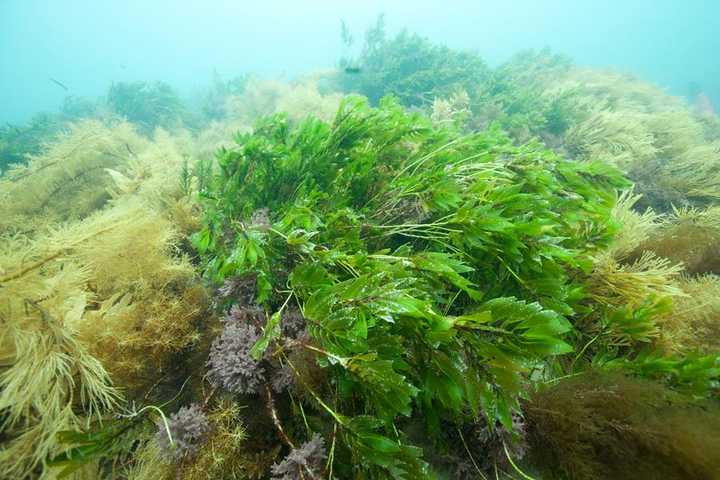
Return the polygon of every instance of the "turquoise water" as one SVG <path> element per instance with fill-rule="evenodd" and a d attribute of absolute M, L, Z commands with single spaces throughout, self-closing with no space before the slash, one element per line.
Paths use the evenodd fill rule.
<path fill-rule="evenodd" d="M 442 1 L 284 1 L 250 2 L 226 0 L 85 1 L 5 0 L 0 3 L 0 122 L 23 122 L 39 111 L 56 109 L 67 94 L 92 97 L 103 95 L 113 81 L 162 80 L 187 95 L 210 82 L 214 69 L 227 78 L 249 72 L 286 78 L 315 69 L 333 66 L 343 52 L 339 37 L 341 19 L 359 36 L 383 12 L 390 35 L 405 28 L 457 49 L 473 49 L 494 66 L 521 49 L 549 47 L 582 65 L 611 67 L 634 73 L 679 95 L 705 91 L 716 104 L 720 102 L 720 35 L 720 3 L 710 0 L 614 0 L 598 1 L 584 0 Z M 57 79 L 67 90 L 48 79 Z"/>

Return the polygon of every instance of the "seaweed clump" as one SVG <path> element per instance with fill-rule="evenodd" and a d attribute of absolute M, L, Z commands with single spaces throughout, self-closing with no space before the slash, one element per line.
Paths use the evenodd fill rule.
<path fill-rule="evenodd" d="M 689 275 L 720 274 L 720 211 L 717 207 L 701 208 L 676 208 L 668 215 L 653 233 L 652 237 L 637 248 L 652 251 L 658 255 L 683 264 L 685 270 Z"/>
<path fill-rule="evenodd" d="M 171 128 L 181 126 L 188 113 L 180 98 L 172 87 L 164 82 L 122 82 L 114 83 L 108 91 L 106 101 L 108 106 L 112 111 L 138 126 L 143 133 L 152 133 L 156 127 Z"/>
<path fill-rule="evenodd" d="M 212 383 L 225 389 L 230 392 L 239 394 L 258 393 L 264 383 L 265 373 L 263 368 L 250 354 L 250 350 L 260 337 L 261 332 L 254 324 L 241 324 L 231 323 L 226 326 L 221 335 L 213 343 L 208 362 L 210 379 Z"/>
<path fill-rule="evenodd" d="M 62 132 L 65 127 L 65 119 L 55 115 L 41 113 L 36 115 L 25 125 L 5 125 L 0 127 L 0 176 L 15 166 L 27 163 L 29 157 L 40 154 L 47 142 L 52 138 Z"/>
<path fill-rule="evenodd" d="M 303 450 L 297 438 L 333 437 L 334 448 L 324 467 L 334 475 L 408 478 L 428 475 L 432 468 L 402 428 L 416 418 L 441 452 L 458 441 L 445 433 L 485 418 L 488 431 L 516 429 L 528 364 L 547 369 L 553 358 L 573 350 L 566 337 L 575 308 L 580 308 L 579 281 L 592 262 L 591 253 L 608 246 L 615 229 L 610 217 L 619 189 L 628 185 L 617 170 L 598 163 L 566 161 L 536 143 L 517 148 L 498 129 L 461 137 L 453 129 L 434 128 L 429 119 L 407 113 L 392 99 L 383 100 L 378 109 L 355 97 L 344 100 L 332 124 L 311 118 L 292 128 L 282 115 L 261 119 L 253 133 L 237 136 L 238 146 L 218 153 L 219 170 L 206 190 L 204 227 L 193 239 L 206 265 L 205 275 L 219 285 L 226 301 L 238 303 L 230 311 L 243 329 L 227 324 L 210 357 L 211 378 L 222 366 L 219 357 L 242 354 L 242 383 L 213 381 L 215 385 L 263 402 L 278 438 L 291 453 Z M 286 410 L 284 390 L 270 388 L 277 376 L 292 375 L 296 387 L 289 392 L 313 424 L 299 429 Z M 307 375 L 299 351 L 325 375 Z M 482 442 L 497 442 L 498 436 L 490 432 Z M 253 373 L 264 367 L 265 384 Z M 301 318 L 307 330 L 293 326 Z M 291 314 L 296 304 L 302 315 Z"/>
<path fill-rule="evenodd" d="M 720 438 L 716 433 L 720 425 L 719 407 L 716 402 L 698 404 L 652 381 L 610 373 L 589 372 L 575 378 L 567 379 L 541 389 L 532 395 L 525 409 L 530 426 L 530 441 L 538 464 L 547 466 L 555 474 L 561 473 L 572 479 L 647 479 L 662 478 L 685 479 L 715 479 L 720 469 Z"/>
<path fill-rule="evenodd" d="M 494 70 L 487 68 L 479 56 L 433 44 L 423 38 L 403 32 L 392 38 L 386 38 L 383 17 L 367 31 L 365 44 L 358 59 L 341 58 L 340 67 L 350 64 L 359 66 L 357 75 L 338 74 L 334 86 L 344 92 L 365 94 L 374 104 L 385 95 L 395 95 L 407 108 L 418 108 L 436 115 L 446 109 L 454 97 L 467 95 L 467 112 L 455 122 L 458 129 L 468 131 L 499 124 L 519 145 L 538 137 L 550 148 L 576 160 L 598 159 L 620 167 L 636 184 L 636 192 L 643 195 L 638 207 L 652 207 L 659 212 L 669 212 L 674 207 L 703 207 L 713 204 L 720 197 L 718 161 L 720 153 L 717 136 L 717 116 L 705 109 L 696 111 L 680 99 L 670 95 L 659 88 L 628 75 L 576 67 L 569 59 L 546 50 L 521 52 Z M 344 30 L 343 41 L 349 44 L 353 38 Z"/>
<path fill-rule="evenodd" d="M 316 433 L 311 439 L 300 446 L 292 450 L 281 462 L 273 465 L 271 471 L 274 479 L 281 480 L 298 480 L 304 478 L 306 474 L 312 477 L 317 477 L 321 475 L 324 468 L 324 462 L 327 458 L 327 454 L 325 449 L 323 437 Z"/>
<path fill-rule="evenodd" d="M 206 438 L 210 429 L 210 425 L 206 416 L 201 409 L 199 405 L 194 404 L 182 408 L 172 415 L 167 428 L 162 423 L 158 425 L 158 432 L 156 438 L 162 454 L 166 458 L 173 460 L 181 458 L 188 455 L 192 455 L 197 452 L 201 444 Z"/>
<path fill-rule="evenodd" d="M 377 105 L 381 98 L 387 95 L 394 95 L 407 107 L 429 107 L 436 98 L 448 96 L 460 90 L 474 91 L 491 77 L 491 71 L 479 56 L 471 52 L 457 51 L 442 45 L 435 44 L 426 38 L 404 31 L 393 37 L 388 37 L 385 31 L 384 17 L 380 14 L 375 25 L 366 32 L 364 45 L 358 58 L 344 58 L 340 60 L 340 67 L 344 69 L 349 66 L 358 70 L 358 74 L 339 73 L 333 81 L 342 91 L 361 94 L 367 97 L 373 105 Z M 347 43 L 351 41 L 351 36 L 343 35 L 343 41 Z"/>
<path fill-rule="evenodd" d="M 49 143 L 37 154 L 29 157 L 27 163 L 10 169 L 0 180 L 0 232 L 14 231 L 30 232 L 63 222 L 78 220 L 103 207 L 111 198 L 108 190 L 112 183 L 112 177 L 108 175 L 106 169 L 123 170 L 147 144 L 134 130 L 133 126 L 127 123 L 106 125 L 96 120 L 84 120 L 73 125 L 53 142 Z"/>
<path fill-rule="evenodd" d="M 188 258 L 178 247 L 181 236 L 175 227 L 183 213 L 192 216 L 192 209 L 183 209 L 188 197 L 181 185 L 182 156 L 171 140 L 151 145 L 136 134 L 128 123 L 107 126 L 96 121 L 83 121 L 48 147 L 45 153 L 8 173 L 0 183 L 0 197 L 14 201 L 2 203 L 3 214 L 0 229 L 0 359 L 0 402 L 3 448 L 0 452 L 0 478 L 27 478 L 48 474 L 64 449 L 67 432 L 92 430 L 111 413 L 122 411 L 123 398 L 146 394 L 149 388 L 179 373 L 171 369 L 175 354 L 196 342 L 199 319 L 207 312 L 207 296 Z M 98 457 L 88 454 L 85 468 L 98 467 Z M 156 181 L 164 188 L 152 188 Z"/>

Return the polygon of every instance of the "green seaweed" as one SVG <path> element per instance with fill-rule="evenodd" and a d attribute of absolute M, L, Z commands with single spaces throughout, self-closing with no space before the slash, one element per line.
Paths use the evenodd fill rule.
<path fill-rule="evenodd" d="M 157 127 L 169 128 L 181 125 L 184 118 L 187 114 L 187 110 L 178 95 L 170 85 L 164 82 L 118 82 L 113 84 L 108 91 L 106 101 L 110 109 L 115 113 L 138 125 L 143 133 L 151 133 Z"/>
<path fill-rule="evenodd" d="M 281 313 L 291 298 L 301 306 L 312 339 L 295 347 L 311 350 L 340 388 L 335 398 L 314 397 L 309 405 L 341 428 L 344 453 L 369 476 L 407 478 L 426 474 L 419 452 L 396 430 L 408 416 L 424 418 L 427 430 L 442 443 L 441 422 L 465 424 L 480 415 L 512 431 L 511 413 L 518 410 L 528 367 L 547 368 L 552 358 L 573 350 L 564 337 L 573 328 L 569 320 L 580 300 L 577 280 L 589 267 L 590 253 L 607 245 L 615 228 L 610 216 L 619 189 L 628 184 L 617 170 L 597 163 L 577 163 L 564 160 L 536 143 L 516 148 L 498 129 L 466 136 L 432 127 L 426 118 L 406 113 L 392 98 L 384 99 L 377 110 L 358 97 L 345 100 L 331 125 L 311 118 L 292 129 L 282 114 L 261 120 L 252 134 L 237 135 L 237 147 L 218 152 L 219 170 L 202 195 L 205 199 L 205 226 L 194 238 L 212 281 L 251 275 L 257 280 L 257 300 L 267 311 L 265 334 L 253 349 L 258 359 L 264 352 L 284 358 L 290 345 L 281 339 Z M 269 211 L 270 225 L 252 223 L 257 211 Z"/>
<path fill-rule="evenodd" d="M 366 32 L 364 45 L 358 58 L 344 58 L 339 61 L 342 71 L 335 80 L 342 91 L 362 94 L 367 97 L 373 105 L 377 104 L 384 95 L 395 95 L 405 106 L 429 106 L 435 98 L 447 96 L 459 89 L 469 91 L 473 90 L 490 76 L 490 70 L 482 59 L 474 53 L 454 50 L 446 46 L 433 43 L 426 38 L 404 31 L 393 37 L 388 37 L 385 31 L 384 17 L 381 15 L 374 26 Z M 347 31 L 342 40 L 347 43 Z M 347 74 L 347 68 L 353 69 L 351 74 Z"/>

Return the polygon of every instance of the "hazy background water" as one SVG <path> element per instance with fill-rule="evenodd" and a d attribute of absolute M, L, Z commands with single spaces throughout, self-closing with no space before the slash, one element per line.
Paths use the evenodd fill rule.
<path fill-rule="evenodd" d="M 95 97 L 105 93 L 111 82 L 125 80 L 164 80 L 186 94 L 210 82 L 214 68 L 225 78 L 247 72 L 289 77 L 301 72 L 335 65 L 342 52 L 339 31 L 342 18 L 359 39 L 380 13 L 384 11 L 389 35 L 405 27 L 451 47 L 475 50 L 494 66 L 520 49 L 546 47 L 572 57 L 579 65 L 608 66 L 637 74 L 681 95 L 699 87 L 720 105 L 720 0 L 511 0 L 499 1 L 473 0 L 417 1 L 268 0 L 260 2 L 233 0 L 0 0 L 0 122 L 22 122 L 40 110 L 55 110 L 67 94 Z M 69 87 L 69 93 L 50 81 L 51 76 Z"/>

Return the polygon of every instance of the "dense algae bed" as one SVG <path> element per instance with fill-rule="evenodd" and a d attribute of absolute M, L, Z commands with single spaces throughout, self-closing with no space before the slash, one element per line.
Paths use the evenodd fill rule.
<path fill-rule="evenodd" d="M 187 107 L 166 84 L 115 84 L 101 102 L 69 98 L 60 114 L 39 116 L 28 127 L 3 129 L 0 141 L 0 322 L 0 478 L 338 478 L 720 479 L 720 419 L 717 401 L 720 372 L 720 120 L 711 110 L 695 108 L 639 80 L 611 72 L 582 69 L 548 52 L 524 53 L 494 71 L 473 54 L 457 52 L 407 33 L 387 39 L 378 23 L 359 58 L 342 60 L 340 69 L 285 83 L 248 78 L 214 82 L 198 112 Z"/>

